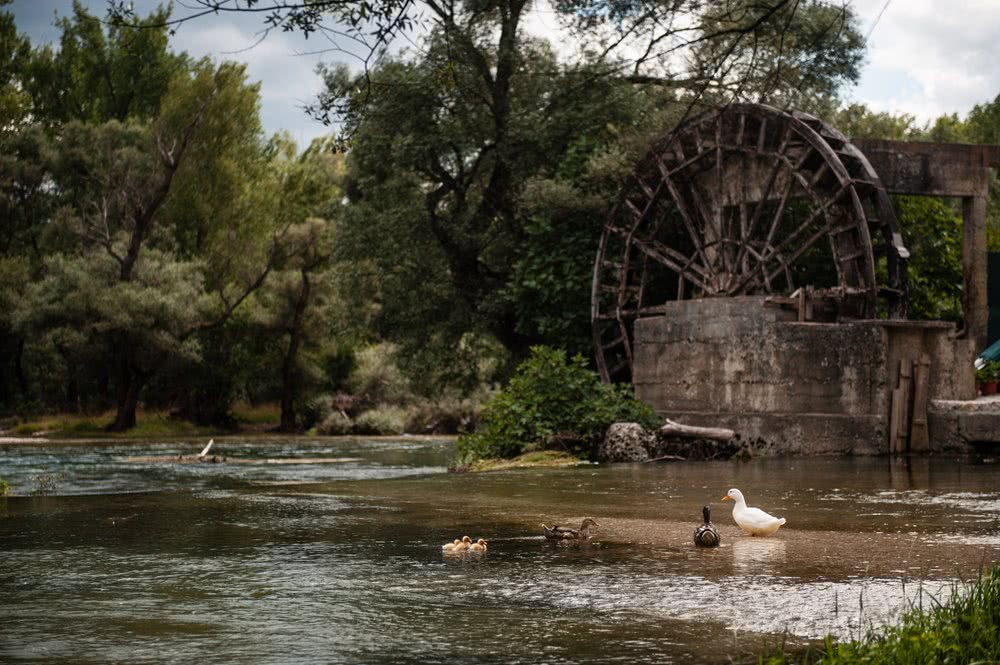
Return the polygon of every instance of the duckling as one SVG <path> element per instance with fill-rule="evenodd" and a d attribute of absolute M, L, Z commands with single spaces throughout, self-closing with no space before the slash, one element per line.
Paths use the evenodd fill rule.
<path fill-rule="evenodd" d="M 456 539 L 451 543 L 447 543 L 441 547 L 444 553 L 450 553 L 460 551 L 462 551 L 458 548 L 462 545 L 462 541 Z"/>
<path fill-rule="evenodd" d="M 476 543 L 471 544 L 469 547 L 469 552 L 484 553 L 487 551 L 487 541 L 481 538 L 479 538 Z"/>
<path fill-rule="evenodd" d="M 462 538 L 461 542 L 457 545 L 455 551 L 462 551 L 460 552 L 468 551 L 472 543 L 471 538 L 467 535 Z"/>
<path fill-rule="evenodd" d="M 559 526 L 548 527 L 544 524 L 541 525 L 543 529 L 544 536 L 548 539 L 553 540 L 589 540 L 591 536 L 589 530 L 590 526 L 600 526 L 596 521 L 591 518 L 586 518 L 582 521 L 581 526 L 578 530 Z"/>
<path fill-rule="evenodd" d="M 706 547 L 716 547 L 720 545 L 721 537 L 718 531 L 712 524 L 710 520 L 710 506 L 706 505 L 703 508 L 704 523 L 694 530 L 694 541 L 697 546 Z"/>

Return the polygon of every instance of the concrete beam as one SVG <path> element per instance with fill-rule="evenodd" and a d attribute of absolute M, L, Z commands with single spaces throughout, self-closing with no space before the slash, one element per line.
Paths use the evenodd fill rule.
<path fill-rule="evenodd" d="M 1000 146 L 893 141 L 866 139 L 852 139 L 853 143 L 865 154 L 889 193 L 949 197 L 986 196 L 989 180 L 989 167 L 1000 167 Z"/>

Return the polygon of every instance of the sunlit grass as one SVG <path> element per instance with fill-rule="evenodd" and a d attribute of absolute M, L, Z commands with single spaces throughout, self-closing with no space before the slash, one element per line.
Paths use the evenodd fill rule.
<path fill-rule="evenodd" d="M 836 643 L 829 639 L 821 646 L 796 655 L 783 653 L 758 659 L 762 665 L 843 665 L 861 663 L 868 665 L 911 665 L 991 663 L 1000 663 L 1000 567 L 995 567 L 980 576 L 978 580 L 954 588 L 949 599 L 944 602 L 924 598 L 921 605 L 914 606 L 904 613 L 896 625 L 874 630 L 863 640 Z"/>
<path fill-rule="evenodd" d="M 277 426 L 280 422 L 280 405 L 277 403 L 255 404 L 257 405 L 242 404 L 238 404 L 233 407 L 233 415 L 239 424 Z"/>
<path fill-rule="evenodd" d="M 522 468 L 553 467 L 560 467 L 577 466 L 586 462 L 566 452 L 549 450 L 525 453 L 512 459 L 502 459 L 496 458 L 477 460 L 465 467 L 458 467 L 462 470 L 476 472 L 495 471 Z"/>

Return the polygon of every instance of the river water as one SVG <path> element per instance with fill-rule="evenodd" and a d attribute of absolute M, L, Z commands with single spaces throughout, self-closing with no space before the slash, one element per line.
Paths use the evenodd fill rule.
<path fill-rule="evenodd" d="M 133 456 L 196 454 L 201 443 L 0 446 L 0 475 L 18 495 L 0 500 L 0 662 L 110 663 L 596 662 L 725 663 L 780 645 L 803 645 L 828 634 L 847 639 L 895 618 L 903 607 L 947 596 L 958 580 L 974 577 L 981 565 L 1000 560 L 1000 466 L 953 459 L 820 458 L 603 466 L 474 474 L 446 473 L 455 445 L 446 439 L 221 439 L 211 451 L 253 463 L 199 464 L 128 460 Z M 751 503 L 789 520 L 775 538 L 741 537 L 721 497 L 730 486 L 741 488 Z M 584 516 L 599 521 L 591 547 L 551 547 L 541 537 L 540 523 L 578 524 Z M 690 538 L 708 502 L 724 543 L 714 551 L 695 548 Z M 489 539 L 491 549 L 483 556 L 444 557 L 440 544 L 464 535 Z M 267 458 L 335 458 L 330 464 L 268 464 Z"/>

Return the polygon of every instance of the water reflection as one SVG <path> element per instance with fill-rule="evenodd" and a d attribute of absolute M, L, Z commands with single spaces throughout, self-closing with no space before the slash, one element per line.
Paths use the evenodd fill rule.
<path fill-rule="evenodd" d="M 734 568 L 740 573 L 749 575 L 764 574 L 773 574 L 780 575 L 786 560 L 786 545 L 784 540 L 773 538 L 763 538 L 744 536 L 735 539 L 732 543 L 732 552 L 734 563 Z"/>

